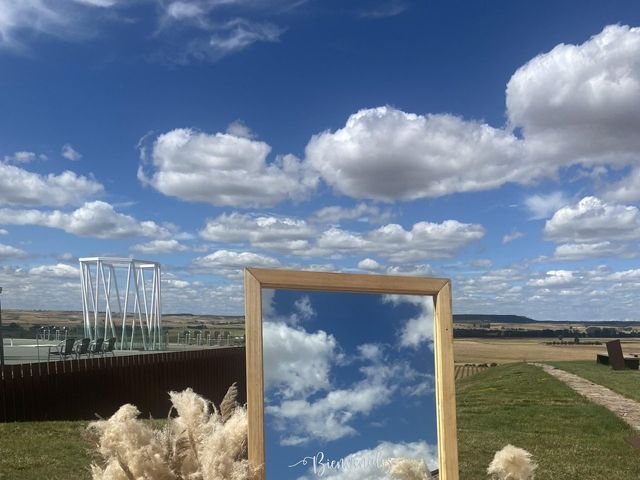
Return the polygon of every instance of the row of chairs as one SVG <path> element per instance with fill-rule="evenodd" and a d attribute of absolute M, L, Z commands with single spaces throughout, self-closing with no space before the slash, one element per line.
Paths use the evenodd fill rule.
<path fill-rule="evenodd" d="M 110 353 L 115 357 L 115 346 L 116 338 L 113 337 L 106 340 L 99 338 L 92 342 L 90 338 L 84 338 L 80 340 L 73 338 L 69 338 L 61 342 L 56 346 L 49 346 L 48 359 L 49 361 L 52 355 L 59 356 L 61 360 L 74 356 L 78 359 L 83 355 L 88 357 L 98 355 L 104 356 L 106 354 Z"/>

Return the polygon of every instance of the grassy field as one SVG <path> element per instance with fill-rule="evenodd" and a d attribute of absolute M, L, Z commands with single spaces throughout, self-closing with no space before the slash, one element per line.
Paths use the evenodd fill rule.
<path fill-rule="evenodd" d="M 30 422 L 28 423 L 18 423 L 0 424 L 0 480 L 46 480 L 90 479 L 89 465 L 91 461 L 87 451 L 87 445 L 81 436 L 86 426 L 86 422 Z"/>
<path fill-rule="evenodd" d="M 487 478 L 486 469 L 496 451 L 509 443 L 530 451 L 539 465 L 535 478 L 559 480 L 637 480 L 640 476 L 640 453 L 625 442 L 623 438 L 633 434 L 632 430 L 621 420 L 607 410 L 588 401 L 537 367 L 518 363 L 491 368 L 457 382 L 458 436 L 461 480 L 481 480 Z"/>
<path fill-rule="evenodd" d="M 569 360 L 590 360 L 594 361 L 598 352 L 606 351 L 606 345 L 600 345 L 548 345 L 544 343 L 554 339 L 454 339 L 454 357 L 456 363 L 489 363 L 532 362 L 536 361 L 547 362 Z M 622 340 L 623 352 L 640 351 L 640 340 Z"/>
<path fill-rule="evenodd" d="M 615 371 L 609 366 L 599 364 L 594 361 L 565 361 L 563 362 L 548 362 L 553 366 L 575 374 L 596 383 L 607 387 L 614 391 L 634 400 L 640 401 L 640 370 L 625 370 Z"/>

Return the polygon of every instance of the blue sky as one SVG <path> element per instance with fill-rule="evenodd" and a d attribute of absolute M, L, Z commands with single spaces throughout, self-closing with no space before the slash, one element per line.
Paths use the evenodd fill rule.
<path fill-rule="evenodd" d="M 348 2 L 309 0 L 57 0 L 0 1 L 0 278 L 6 308 L 80 309 L 77 257 L 99 255 L 133 256 L 162 261 L 164 312 L 241 313 L 242 305 L 241 269 L 244 265 L 452 277 L 455 313 L 512 313 L 553 320 L 639 320 L 636 299 L 640 281 L 637 254 L 640 231 L 640 8 L 632 2 L 426 2 L 395 0 Z"/>
<path fill-rule="evenodd" d="M 379 467 L 391 458 L 406 457 L 424 461 L 432 470 L 438 467 L 433 340 L 433 301 L 431 297 L 407 297 L 364 294 L 268 290 L 263 297 L 265 397 L 265 440 L 267 476 L 289 480 L 308 480 L 321 477 L 342 480 L 387 479 Z M 327 469 L 326 462 L 341 460 L 348 466 L 343 469 Z"/>

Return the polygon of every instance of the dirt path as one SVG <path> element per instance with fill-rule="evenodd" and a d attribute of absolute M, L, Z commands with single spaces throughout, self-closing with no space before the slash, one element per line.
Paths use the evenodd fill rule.
<path fill-rule="evenodd" d="M 640 432 L 640 402 L 635 401 L 625 397 L 605 387 L 568 372 L 561 370 L 549 365 L 538 363 L 531 364 L 540 367 L 547 373 L 559 379 L 580 394 L 584 396 L 593 402 L 601 405 L 613 412 L 637 431 Z"/>

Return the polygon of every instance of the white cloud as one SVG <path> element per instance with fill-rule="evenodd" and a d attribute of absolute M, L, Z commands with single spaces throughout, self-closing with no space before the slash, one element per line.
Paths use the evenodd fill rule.
<path fill-rule="evenodd" d="M 266 405 L 265 413 L 273 417 L 276 428 L 286 432 L 286 436 L 283 440 L 284 444 L 300 444 L 305 443 L 311 438 L 321 441 L 331 441 L 357 434 L 356 430 L 350 424 L 355 417 L 369 414 L 374 408 L 388 403 L 393 390 L 382 382 L 366 380 L 356 383 L 351 389 L 334 389 L 328 392 L 324 397 L 311 401 L 304 399 L 285 400 L 276 405 Z"/>
<path fill-rule="evenodd" d="M 488 268 L 492 266 L 493 266 L 493 261 L 489 259 L 479 259 L 471 262 L 471 266 L 475 268 Z"/>
<path fill-rule="evenodd" d="M 605 187 L 603 196 L 608 200 L 623 202 L 635 202 L 640 200 L 640 168 L 636 167 L 631 170 L 629 174 L 621 180 L 612 184 L 609 184 Z"/>
<path fill-rule="evenodd" d="M 79 269 L 66 264 L 59 263 L 54 265 L 44 265 L 33 267 L 29 270 L 29 275 L 35 275 L 52 277 L 63 278 L 72 278 L 77 279 L 80 277 L 80 273 Z"/>
<path fill-rule="evenodd" d="M 524 237 L 524 233 L 521 232 L 516 230 L 514 230 L 510 233 L 504 235 L 502 239 L 502 244 L 507 244 L 512 242 L 523 237 Z"/>
<path fill-rule="evenodd" d="M 357 451 L 344 457 L 344 465 L 352 467 L 343 469 L 335 469 L 325 468 L 321 472 L 321 466 L 318 460 L 315 472 L 312 467 L 307 475 L 298 478 L 298 480 L 310 480 L 318 478 L 321 473 L 323 478 L 334 480 L 393 480 L 378 467 L 393 458 L 408 458 L 424 461 L 430 470 L 438 469 L 438 452 L 437 445 L 431 445 L 423 441 L 392 443 L 394 442 L 382 441 L 374 448 Z M 328 459 L 324 457 L 323 461 L 326 465 L 327 460 L 340 460 L 334 458 Z"/>
<path fill-rule="evenodd" d="M 11 258 L 21 258 L 26 256 L 28 254 L 24 250 L 8 245 L 0 243 L 0 261 L 5 260 Z"/>
<path fill-rule="evenodd" d="M 555 249 L 553 259 L 561 261 L 581 260 L 585 259 L 605 257 L 610 256 L 615 257 L 619 257 L 627 254 L 627 250 L 624 245 L 620 245 L 607 241 L 593 243 L 569 243 L 558 245 Z"/>
<path fill-rule="evenodd" d="M 198 257 L 193 260 L 191 265 L 193 270 L 197 272 L 212 273 L 234 279 L 238 279 L 242 278 L 244 268 L 251 267 L 255 267 L 274 268 L 280 266 L 280 262 L 276 259 L 272 257 L 251 252 L 237 252 L 222 249 L 214 252 L 203 257 Z"/>
<path fill-rule="evenodd" d="M 172 19 L 180 21 L 180 20 L 191 19 L 201 16 L 204 12 L 203 5 L 194 2 L 184 1 L 171 1 L 166 7 L 166 15 Z"/>
<path fill-rule="evenodd" d="M 383 0 L 385 1 L 376 2 L 372 5 L 368 5 L 368 8 L 359 10 L 357 15 L 362 18 L 373 19 L 377 19 L 395 16 L 405 12 L 410 6 L 409 2 L 405 0 Z"/>
<path fill-rule="evenodd" d="M 382 223 L 391 219 L 394 215 L 391 211 L 363 203 L 360 203 L 351 208 L 347 208 L 340 206 L 330 206 L 321 208 L 312 214 L 311 219 L 318 222 L 337 224 L 342 220 L 354 220 L 371 223 Z"/>
<path fill-rule="evenodd" d="M 397 224 L 388 224 L 363 234 L 352 232 L 333 227 L 322 233 L 318 239 L 315 248 L 308 253 L 319 255 L 357 253 L 373 253 L 399 263 L 411 262 L 427 258 L 446 258 L 451 256 L 457 251 L 471 243 L 480 239 L 484 236 L 484 229 L 481 225 L 473 224 L 466 224 L 453 220 L 446 220 L 441 223 L 421 222 L 415 223 L 409 231 Z"/>
<path fill-rule="evenodd" d="M 363 270 L 378 271 L 382 269 L 383 267 L 376 260 L 368 258 L 365 258 L 358 263 L 358 268 Z"/>
<path fill-rule="evenodd" d="M 166 237 L 171 235 L 171 229 L 151 221 L 139 221 L 131 216 L 116 212 L 110 204 L 100 201 L 86 202 L 82 207 L 70 213 L 57 210 L 48 211 L 38 210 L 11 209 L 5 208 L 0 210 L 0 224 L 23 225 L 36 225 L 60 229 L 68 233 L 80 236 L 101 238 L 156 237 Z"/>
<path fill-rule="evenodd" d="M 637 162 L 640 149 L 640 111 L 637 107 L 640 103 L 640 28 L 616 25 L 611 25 L 581 45 L 559 44 L 549 52 L 537 56 L 518 69 L 508 83 L 506 94 L 507 112 L 511 126 L 522 128 L 530 157 L 553 167 L 578 163 L 589 166 L 600 163 L 623 164 Z"/>
<path fill-rule="evenodd" d="M 574 272 L 566 270 L 551 270 L 553 271 L 548 271 L 544 277 L 536 279 L 531 279 L 528 283 L 528 285 L 538 287 L 563 287 L 571 284 L 577 281 L 577 277 L 574 277 Z"/>
<path fill-rule="evenodd" d="M 563 192 L 558 191 L 548 194 L 535 194 L 530 196 L 525 199 L 525 205 L 532 215 L 531 219 L 546 219 L 558 209 L 566 205 L 570 201 L 565 197 Z"/>
<path fill-rule="evenodd" d="M 66 171 L 58 175 L 53 174 L 43 175 L 33 173 L 13 165 L 0 162 L 0 204 L 19 205 L 50 206 L 56 207 L 81 204 L 85 199 L 102 193 L 104 189 L 102 185 L 93 180 L 70 171 Z"/>
<path fill-rule="evenodd" d="M 324 180 L 338 192 L 356 198 L 368 198 L 385 201 L 406 200 L 498 188 L 508 182 L 530 184 L 545 178 L 556 178 L 562 166 L 580 165 L 583 173 L 601 173 L 604 165 L 616 168 L 637 164 L 640 150 L 640 108 L 640 28 L 611 25 L 581 45 L 558 45 L 552 51 L 539 55 L 517 70 L 508 83 L 506 95 L 509 129 L 494 128 L 486 124 L 448 115 L 407 113 L 391 107 L 360 110 L 349 117 L 344 127 L 333 132 L 325 131 L 312 137 L 306 148 L 306 161 L 320 172 Z M 610 198 L 618 200 L 636 200 L 639 173 L 635 171 L 610 193 Z M 555 207 L 560 196 L 530 200 L 535 217 L 542 218 Z"/>
<path fill-rule="evenodd" d="M 367 198 L 385 201 L 406 200 L 428 197 L 436 197 L 457 192 L 477 191 L 495 188 L 509 181 L 525 181 L 531 173 L 529 166 L 518 161 L 523 155 L 521 142 L 510 133 L 476 122 L 471 122 L 449 115 L 418 115 L 404 112 L 391 107 L 360 110 L 350 116 L 344 127 L 334 132 L 324 132 L 313 136 L 306 147 L 306 160 L 321 173 L 324 180 L 338 192 L 356 198 Z"/>
<path fill-rule="evenodd" d="M 418 306 L 420 310 L 418 315 L 406 321 L 399 332 L 399 342 L 401 347 L 418 348 L 421 344 L 426 342 L 431 349 L 433 349 L 434 329 L 434 314 L 433 297 L 402 295 L 384 295 L 383 300 L 394 304 L 409 303 Z"/>
<path fill-rule="evenodd" d="M 318 391 L 326 389 L 330 387 L 329 373 L 337 353 L 338 344 L 334 336 L 321 330 L 314 332 L 308 332 L 302 328 L 288 325 L 282 322 L 264 321 L 263 326 L 263 339 L 264 375 L 265 391 L 267 395 L 277 395 L 287 399 L 297 396 L 307 396 Z"/>
<path fill-rule="evenodd" d="M 10 155 L 5 155 L 4 160 L 7 163 L 12 163 L 23 164 L 30 163 L 38 159 L 42 160 L 46 160 L 47 156 L 43 154 L 39 155 L 33 152 L 27 151 L 18 151 Z"/>
<path fill-rule="evenodd" d="M 216 27 L 208 38 L 201 40 L 196 40 L 192 42 L 187 50 L 187 56 L 192 57 L 198 60 L 204 60 L 215 61 L 227 55 L 239 52 L 258 42 L 266 42 L 271 43 L 278 42 L 284 30 L 273 23 L 267 22 L 256 22 L 241 18 L 237 18 L 227 22 L 223 25 Z"/>
<path fill-rule="evenodd" d="M 82 154 L 77 151 L 69 144 L 64 144 L 61 150 L 61 155 L 65 158 L 71 161 L 77 161 L 81 159 L 83 157 Z"/>
<path fill-rule="evenodd" d="M 575 243 L 600 243 L 606 241 L 619 241 L 640 239 L 640 213 L 637 207 L 614 204 L 609 204 L 596 197 L 585 197 L 576 204 L 566 206 L 557 211 L 550 220 L 545 223 L 544 234 L 545 239 L 558 242 Z"/>
<path fill-rule="evenodd" d="M 204 229 L 199 232 L 200 236 L 204 239 L 217 242 L 248 243 L 255 247 L 279 251 L 289 251 L 306 250 L 309 246 L 309 241 L 317 232 L 304 220 L 286 217 L 278 217 L 263 215 L 257 216 L 233 212 L 229 214 L 222 214 L 216 218 L 206 222 Z"/>
<path fill-rule="evenodd" d="M 65 17 L 64 13 L 58 9 L 49 5 L 45 0 L 22 0 L 16 1 L 3 2 L 0 11 L 0 47 L 21 51 L 26 49 L 22 39 L 24 29 L 53 36 L 63 36 L 65 27 L 69 25 L 69 19 Z"/>
<path fill-rule="evenodd" d="M 623 271 L 614 272 L 608 275 L 608 279 L 617 281 L 624 280 L 640 281 L 640 269 L 632 269 Z"/>
<path fill-rule="evenodd" d="M 132 251 L 147 254 L 163 254 L 187 251 L 189 248 L 174 239 L 157 239 L 146 243 L 138 244 L 133 245 L 130 249 Z"/>
<path fill-rule="evenodd" d="M 238 137 L 252 139 L 256 136 L 246 124 L 240 120 L 236 120 L 228 125 L 226 132 L 231 135 Z"/>
<path fill-rule="evenodd" d="M 275 162 L 266 162 L 271 148 L 267 143 L 224 133 L 209 134 L 189 129 L 176 129 L 159 136 L 154 142 L 150 160 L 149 172 L 145 172 L 145 166 L 141 165 L 138 172 L 139 179 L 145 184 L 149 184 L 165 195 L 174 196 L 183 200 L 221 205 L 247 207 L 273 205 L 285 199 L 300 200 L 316 188 L 317 179 L 307 171 L 302 163 L 292 155 L 277 157 Z"/>
<path fill-rule="evenodd" d="M 254 247 L 306 257 L 321 256 L 325 257 L 367 253 L 379 255 L 395 262 L 412 262 L 426 258 L 446 258 L 451 256 L 457 251 L 484 236 L 484 229 L 481 225 L 460 223 L 454 220 L 447 220 L 441 223 L 417 222 L 409 231 L 396 224 L 388 224 L 372 230 L 363 232 L 354 232 L 335 227 L 331 227 L 323 231 L 318 225 L 308 223 L 304 220 L 286 217 L 256 216 L 234 212 L 230 214 L 223 214 L 212 220 L 208 220 L 200 236 L 206 240 L 244 244 L 249 244 Z"/>
<path fill-rule="evenodd" d="M 615 271 L 604 264 L 590 269 L 586 268 L 571 270 L 551 270 L 547 272 L 539 272 L 522 265 L 515 265 L 511 267 L 499 269 L 478 275 L 461 275 L 453 280 L 456 293 L 456 310 L 461 313 L 509 314 L 517 313 L 539 320 L 592 321 L 628 320 L 640 321 L 640 316 L 637 310 L 637 293 L 640 288 L 640 278 L 635 270 Z"/>
<path fill-rule="evenodd" d="M 387 274 L 392 275 L 419 276 L 433 276 L 434 272 L 433 268 L 427 264 L 409 264 L 405 265 L 388 266 L 386 270 Z"/>
<path fill-rule="evenodd" d="M 5 229 L 0 229 L 0 235 L 7 235 L 8 233 L 9 232 Z"/>

